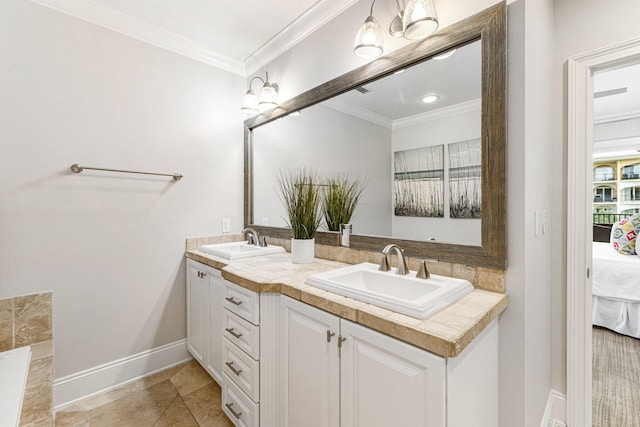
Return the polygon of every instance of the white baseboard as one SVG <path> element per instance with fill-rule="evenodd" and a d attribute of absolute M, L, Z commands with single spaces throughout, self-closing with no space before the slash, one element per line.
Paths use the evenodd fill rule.
<path fill-rule="evenodd" d="M 160 371 L 187 361 L 192 358 L 187 349 L 186 339 L 171 343 L 73 374 L 55 380 L 53 386 L 54 410 L 58 410 L 79 400 L 95 394 L 100 393 L 153 374 Z"/>
<path fill-rule="evenodd" d="M 550 392 L 543 418 L 541 423 L 541 427 L 566 427 L 566 410 L 567 404 L 566 395 L 557 391 L 552 389 Z"/>

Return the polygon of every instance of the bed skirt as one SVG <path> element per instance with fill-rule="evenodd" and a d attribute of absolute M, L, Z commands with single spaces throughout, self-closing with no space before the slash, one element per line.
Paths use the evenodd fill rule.
<path fill-rule="evenodd" d="M 637 338 L 640 338 L 640 301 L 634 301 L 609 298 L 593 295 L 592 318 L 593 325 L 604 327 L 619 333 Z"/>

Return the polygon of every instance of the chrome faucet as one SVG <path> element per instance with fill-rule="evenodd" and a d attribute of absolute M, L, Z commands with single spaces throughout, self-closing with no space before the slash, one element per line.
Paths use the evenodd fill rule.
<path fill-rule="evenodd" d="M 392 249 L 394 249 L 398 258 L 398 266 L 395 273 L 401 275 L 405 275 L 409 274 L 409 269 L 407 265 L 406 260 L 403 253 L 401 248 L 395 244 L 389 244 L 382 250 L 383 258 L 380 264 L 379 269 L 381 271 L 389 271 L 390 269 L 389 256 Z"/>
<path fill-rule="evenodd" d="M 256 246 L 265 247 L 267 246 L 266 240 L 267 239 L 263 237 L 261 240 L 259 233 L 254 229 L 252 228 L 246 228 L 242 230 L 243 235 L 248 235 L 247 242 L 247 244 Z"/>

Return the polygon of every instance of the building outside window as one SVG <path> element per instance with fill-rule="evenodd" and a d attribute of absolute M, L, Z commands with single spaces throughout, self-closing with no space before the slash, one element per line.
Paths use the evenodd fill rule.
<path fill-rule="evenodd" d="M 640 163 L 635 163 L 637 164 L 628 165 L 623 167 L 622 170 L 622 179 L 625 180 L 640 179 Z"/>
<path fill-rule="evenodd" d="M 599 166 L 594 169 L 594 182 L 603 181 L 611 181 L 615 180 L 614 169 L 612 166 Z"/>
<path fill-rule="evenodd" d="M 630 187 L 621 189 L 621 201 L 625 202 L 634 201 L 640 201 L 640 187 L 636 186 L 637 187 Z"/>
<path fill-rule="evenodd" d="M 612 187 L 598 187 L 594 189 L 594 203 L 598 203 L 609 202 L 615 201 L 613 189 Z M 640 195 L 640 191 L 638 194 Z"/>

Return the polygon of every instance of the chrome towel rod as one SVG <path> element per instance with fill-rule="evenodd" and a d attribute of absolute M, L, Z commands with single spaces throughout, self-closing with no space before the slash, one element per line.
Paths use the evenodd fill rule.
<path fill-rule="evenodd" d="M 77 164 L 73 164 L 70 168 L 74 173 L 80 173 L 85 169 L 89 170 L 93 170 L 113 172 L 127 173 L 140 174 L 160 176 L 168 176 L 172 177 L 175 181 L 179 181 L 183 176 L 183 175 L 175 173 L 176 174 L 163 174 L 159 173 L 145 172 L 125 170 L 113 169 L 92 167 L 86 166 L 81 166 Z"/>

